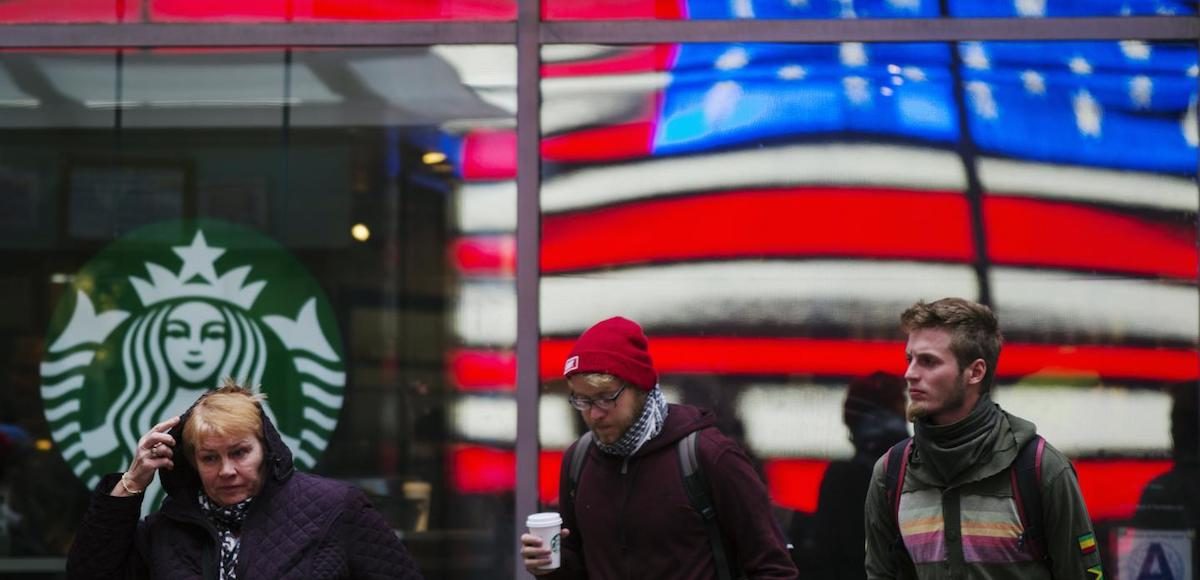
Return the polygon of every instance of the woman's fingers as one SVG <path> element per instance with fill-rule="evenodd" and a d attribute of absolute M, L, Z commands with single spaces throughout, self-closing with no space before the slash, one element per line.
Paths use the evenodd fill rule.
<path fill-rule="evenodd" d="M 157 424 L 139 440 L 139 448 L 149 451 L 151 458 L 158 458 L 165 455 L 169 456 L 171 451 L 175 444 L 174 438 L 167 432 L 179 423 L 180 417 L 175 416 Z"/>
<path fill-rule="evenodd" d="M 127 472 L 130 479 L 142 486 L 148 485 L 153 478 L 156 469 L 172 469 L 176 441 L 168 432 L 180 422 L 180 416 L 174 416 L 157 424 L 149 431 L 140 438 L 130 466 Z"/>

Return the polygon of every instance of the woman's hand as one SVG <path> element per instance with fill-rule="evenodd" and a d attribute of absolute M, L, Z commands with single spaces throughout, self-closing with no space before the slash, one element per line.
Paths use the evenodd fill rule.
<path fill-rule="evenodd" d="M 163 468 L 170 470 L 174 465 L 173 459 L 176 441 L 167 432 L 179 423 L 180 417 L 174 416 L 156 425 L 151 430 L 141 437 L 135 450 L 131 464 L 110 494 L 116 496 L 126 496 L 140 494 L 152 482 L 156 470 Z"/>
<path fill-rule="evenodd" d="M 555 569 L 543 569 L 539 567 L 551 564 L 551 549 L 545 546 L 541 538 L 531 534 L 527 533 L 520 536 L 522 546 L 520 553 L 527 571 L 534 575 L 543 575 L 558 571 Z M 570 535 L 568 528 L 562 528 L 560 539 L 564 539 Z"/>

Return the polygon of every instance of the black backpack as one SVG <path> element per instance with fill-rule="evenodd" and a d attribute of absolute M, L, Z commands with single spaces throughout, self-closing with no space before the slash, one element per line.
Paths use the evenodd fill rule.
<path fill-rule="evenodd" d="M 1009 470 L 1014 500 L 1024 532 L 1019 539 L 1019 546 L 1027 545 L 1035 560 L 1044 560 L 1048 558 L 1045 548 L 1041 490 L 1042 460 L 1046 442 L 1040 435 L 1036 435 L 1020 449 L 1016 459 Z M 892 526 L 895 536 L 890 549 L 901 562 L 903 571 L 915 578 L 915 571 L 899 530 L 899 515 L 901 491 L 914 439 L 910 437 L 891 447 L 884 457 L 886 499 L 890 508 Z"/>
<path fill-rule="evenodd" d="M 677 451 L 682 478 L 691 505 L 701 516 L 710 542 L 719 580 L 732 580 L 734 576 L 723 540 L 716 520 L 717 514 L 709 493 L 708 485 L 698 461 L 697 446 L 698 431 L 694 431 L 677 441 Z M 575 496 L 580 475 L 593 440 L 593 433 L 589 430 L 579 438 L 570 456 L 564 457 L 564 462 L 568 462 L 569 467 L 565 493 L 562 494 L 564 512 L 574 513 Z"/>

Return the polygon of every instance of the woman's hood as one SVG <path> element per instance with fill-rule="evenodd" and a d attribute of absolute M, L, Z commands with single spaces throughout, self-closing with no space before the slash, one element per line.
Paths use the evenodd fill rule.
<path fill-rule="evenodd" d="M 174 466 L 172 470 L 159 470 L 159 478 L 167 495 L 187 497 L 195 494 L 201 487 L 199 475 L 193 464 L 184 455 L 183 435 L 185 426 L 190 418 L 195 404 L 180 416 L 180 421 L 168 433 L 176 440 Z M 294 471 L 294 467 L 292 453 L 283 441 L 278 431 L 259 403 L 259 409 L 263 430 L 264 462 L 264 490 L 288 479 Z"/>

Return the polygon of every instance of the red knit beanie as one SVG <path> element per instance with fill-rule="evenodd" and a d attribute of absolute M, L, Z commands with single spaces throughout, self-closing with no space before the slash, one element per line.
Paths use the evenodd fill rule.
<path fill-rule="evenodd" d="M 657 385 L 658 377 L 648 350 L 648 341 L 642 329 L 637 323 L 622 317 L 613 317 L 597 323 L 583 333 L 576 342 L 566 360 L 563 372 L 565 378 L 580 373 L 603 373 L 612 375 L 643 390 L 650 391 Z"/>

